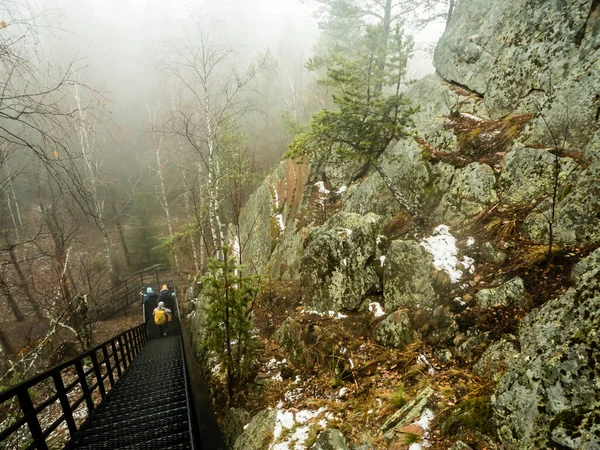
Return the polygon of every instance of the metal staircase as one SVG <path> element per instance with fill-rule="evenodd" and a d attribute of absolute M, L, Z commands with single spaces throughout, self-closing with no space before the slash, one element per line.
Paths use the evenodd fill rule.
<path fill-rule="evenodd" d="M 190 420 L 187 379 L 183 361 L 181 340 L 180 336 L 172 336 L 162 339 L 156 339 L 149 341 L 127 370 L 117 385 L 97 409 L 93 418 L 87 426 L 78 433 L 67 448 L 86 450 L 156 449 L 175 450 L 191 449 L 193 439 L 192 424 Z"/>
<path fill-rule="evenodd" d="M 179 321 L 179 308 L 175 298 L 174 320 L 167 325 L 167 338 L 158 337 L 153 323 L 145 323 L 125 332 L 70 360 L 32 378 L 0 394 L 0 450 L 57 448 L 57 442 L 66 443 L 65 450 L 134 450 L 172 450 L 181 449 L 204 450 L 225 450 L 225 445 L 212 410 L 212 405 L 186 335 L 182 333 Z"/>

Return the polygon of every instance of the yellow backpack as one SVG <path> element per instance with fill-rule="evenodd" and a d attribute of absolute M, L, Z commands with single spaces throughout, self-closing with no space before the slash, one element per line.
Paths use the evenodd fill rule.
<path fill-rule="evenodd" d="M 156 325 L 164 325 L 166 322 L 166 312 L 163 310 L 161 310 L 160 309 L 155 311 L 154 316 L 154 321 Z"/>

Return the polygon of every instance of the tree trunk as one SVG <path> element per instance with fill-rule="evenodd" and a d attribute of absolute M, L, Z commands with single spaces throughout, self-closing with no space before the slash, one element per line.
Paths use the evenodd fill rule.
<path fill-rule="evenodd" d="M 7 303 L 13 314 L 17 322 L 24 322 L 24 317 L 17 303 L 12 295 L 8 286 L 4 281 L 0 280 L 0 291 L 6 299 Z"/>
<path fill-rule="evenodd" d="M 43 317 L 40 306 L 35 300 L 29 287 L 29 282 L 22 269 L 19 262 L 14 249 L 14 246 L 11 245 L 5 234 L 4 239 L 7 246 L 11 262 L 11 263 L 15 269 L 21 284 L 21 287 L 25 293 L 27 303 L 31 306 L 36 316 L 41 318 Z"/>
<path fill-rule="evenodd" d="M 378 68 L 381 72 L 385 70 L 387 53 L 388 41 L 389 35 L 391 28 L 392 0 L 386 0 L 384 12 L 384 17 L 381 25 L 382 25 L 383 32 L 380 52 L 381 52 L 378 58 Z M 379 92 L 382 90 L 382 84 L 383 83 L 379 82 L 375 89 Z"/>
<path fill-rule="evenodd" d="M 19 226 L 16 219 L 12 206 L 12 200 L 10 195 L 9 194 L 8 189 L 6 192 L 6 197 L 9 214 L 10 214 L 16 237 L 18 242 L 22 241 L 21 240 Z"/>
<path fill-rule="evenodd" d="M 111 206 L 113 217 L 112 221 L 115 225 L 118 231 L 119 239 L 125 257 L 127 268 L 131 267 L 131 261 L 129 251 L 125 237 L 122 224 L 120 219 L 120 215 L 117 211 L 116 206 L 114 195 L 114 190 L 112 194 Z"/>
<path fill-rule="evenodd" d="M 405 197 L 396 187 L 392 181 L 382 168 L 377 161 L 373 161 L 373 165 L 392 194 L 394 198 L 401 206 L 405 208 L 414 216 L 416 215 L 416 207 L 409 202 Z"/>
<path fill-rule="evenodd" d="M 183 169 L 182 172 L 184 184 L 184 205 L 186 212 L 187 218 L 189 223 L 193 223 L 193 218 L 192 214 L 190 198 L 190 194 L 188 189 L 188 185 L 185 173 L 185 169 Z M 192 254 L 193 262 L 196 273 L 200 273 L 200 269 L 198 259 L 198 254 L 195 240 L 193 234 L 190 234 L 189 239 L 190 245 L 192 250 Z"/>
<path fill-rule="evenodd" d="M 218 161 L 215 152 L 216 143 L 211 121 L 210 110 L 210 98 L 208 90 L 208 86 L 204 85 L 204 89 L 206 110 L 205 115 L 208 149 L 208 184 L 209 206 L 209 219 L 210 229 L 217 258 L 222 259 L 223 254 L 222 250 L 223 244 L 221 223 L 219 213 L 219 203 L 218 199 L 219 183 Z"/>
<path fill-rule="evenodd" d="M 160 143 L 156 150 L 157 168 L 161 189 L 161 197 L 160 202 L 164 210 L 167 222 L 169 234 L 170 237 L 173 237 L 173 230 L 171 217 L 170 210 L 170 205 L 168 201 L 164 180 L 164 174 L 162 169 L 162 165 L 160 157 Z M 179 261 L 176 248 L 173 246 L 173 255 L 176 269 L 177 273 L 180 273 Z"/>
<path fill-rule="evenodd" d="M 119 283 L 119 277 L 116 271 L 112 258 L 112 253 L 110 241 L 110 237 L 105 227 L 99 227 L 103 238 L 105 256 L 109 265 L 110 276 L 112 284 L 115 285 Z"/>
<path fill-rule="evenodd" d="M 4 332 L 2 328 L 0 326 L 0 348 L 5 355 L 9 356 L 14 354 L 14 349 L 13 349 L 11 344 Z"/>
<path fill-rule="evenodd" d="M 127 267 L 131 267 L 131 261 L 129 251 L 125 237 L 122 224 L 120 218 L 120 216 L 116 216 L 114 220 L 115 225 L 117 229 L 119 237 L 119 240 L 121 244 L 125 258 Z"/>

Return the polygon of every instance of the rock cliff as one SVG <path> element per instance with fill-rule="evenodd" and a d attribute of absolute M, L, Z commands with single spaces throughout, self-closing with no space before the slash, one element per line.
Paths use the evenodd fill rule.
<path fill-rule="evenodd" d="M 468 428 L 475 430 L 469 439 L 498 448 L 599 448 L 600 370 L 600 254 L 591 252 L 600 244 L 600 8 L 599 0 L 514 0 L 508 1 L 462 0 L 435 52 L 436 74 L 412 83 L 407 94 L 419 109 L 414 118 L 413 136 L 394 144 L 381 163 L 399 190 L 418 207 L 419 214 L 411 216 L 397 204 L 377 171 L 355 181 L 333 159 L 304 165 L 285 160 L 250 199 L 243 212 L 239 239 L 242 257 L 277 281 L 297 282 L 303 296 L 296 311 L 355 318 L 369 316 L 372 338 L 397 349 L 416 341 L 430 345 L 428 355 L 438 362 L 418 362 L 422 368 L 455 364 L 489 378 L 493 387 L 480 402 L 467 400 L 447 422 L 446 434 L 457 437 Z M 306 363 L 306 353 L 318 342 L 329 342 L 322 323 L 315 325 L 301 317 L 284 322 L 280 343 L 298 367 Z M 469 417 L 471 406 L 490 412 L 490 428 Z M 275 412 L 260 417 L 275 420 Z M 468 448 L 460 441 L 455 448 Z"/>

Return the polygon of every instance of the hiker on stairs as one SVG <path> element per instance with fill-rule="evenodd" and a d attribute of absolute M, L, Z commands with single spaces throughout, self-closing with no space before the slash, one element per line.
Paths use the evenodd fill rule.
<path fill-rule="evenodd" d="M 158 303 L 157 309 L 156 307 L 153 312 L 154 322 L 158 327 L 161 338 L 166 336 L 166 327 L 168 320 L 171 315 L 171 310 L 165 307 L 162 301 Z"/>

